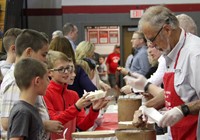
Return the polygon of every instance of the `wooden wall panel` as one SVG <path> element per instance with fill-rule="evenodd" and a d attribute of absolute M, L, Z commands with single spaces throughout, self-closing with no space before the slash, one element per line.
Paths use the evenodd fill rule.
<path fill-rule="evenodd" d="M 0 31 L 3 32 L 4 32 L 4 26 L 5 16 L 6 4 L 6 0 L 0 0 Z M 2 51 L 2 39 L 0 36 L 0 51 Z"/>

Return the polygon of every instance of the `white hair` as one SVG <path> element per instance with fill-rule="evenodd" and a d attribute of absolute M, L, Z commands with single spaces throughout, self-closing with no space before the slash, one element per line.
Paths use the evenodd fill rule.
<path fill-rule="evenodd" d="M 163 6 L 159 5 L 160 6 L 152 6 L 148 8 L 142 16 L 140 20 L 139 21 L 139 28 L 142 32 L 143 29 L 142 28 L 145 24 L 149 24 L 152 28 L 156 29 L 156 30 L 162 27 L 164 23 L 166 23 L 170 25 L 173 29 L 177 28 L 179 25 L 178 21 L 175 15 L 167 8 Z"/>
<path fill-rule="evenodd" d="M 179 26 L 183 28 L 186 32 L 189 32 L 195 35 L 199 34 L 197 32 L 197 26 L 193 19 L 189 16 L 185 14 L 181 14 L 176 16 L 179 22 Z"/>
<path fill-rule="evenodd" d="M 52 39 L 56 38 L 57 37 L 63 37 L 63 35 L 62 31 L 58 30 L 57 30 L 53 32 L 52 35 Z"/>

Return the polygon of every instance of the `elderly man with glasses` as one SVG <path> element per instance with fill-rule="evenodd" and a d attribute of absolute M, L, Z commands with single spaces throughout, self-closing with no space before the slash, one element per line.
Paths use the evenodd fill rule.
<path fill-rule="evenodd" d="M 147 40 L 156 46 L 158 46 L 159 50 L 163 51 L 166 62 L 167 70 L 165 74 L 163 79 L 164 83 L 164 90 L 148 82 L 146 78 L 139 74 L 135 73 L 131 73 L 131 76 L 127 78 L 128 80 L 128 84 L 132 86 L 137 89 L 142 90 L 151 93 L 154 97 L 154 107 L 158 109 L 165 105 L 168 110 L 163 116 L 157 124 L 162 127 L 170 126 L 171 131 L 173 140 L 194 139 L 200 139 L 199 133 L 199 125 L 198 128 L 198 134 L 197 131 L 197 125 L 199 118 L 198 114 L 200 109 L 200 85 L 199 87 L 200 78 L 198 70 L 199 70 L 200 58 L 200 38 L 187 32 L 179 27 L 179 23 L 176 17 L 170 10 L 165 7 L 161 6 L 153 6 L 148 8 L 142 17 L 139 22 L 139 28 L 144 34 Z M 147 102 L 146 106 L 151 106 Z"/>

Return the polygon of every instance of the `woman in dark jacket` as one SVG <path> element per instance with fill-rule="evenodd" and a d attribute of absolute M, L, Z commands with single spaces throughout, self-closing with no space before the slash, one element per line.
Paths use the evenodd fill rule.
<path fill-rule="evenodd" d="M 79 95 L 80 98 L 84 94 L 84 90 L 86 90 L 88 92 L 97 90 L 97 88 L 92 82 L 88 76 L 82 68 L 78 65 L 76 65 L 75 54 L 70 43 L 68 39 L 64 37 L 57 37 L 53 39 L 50 44 L 49 50 L 59 51 L 64 53 L 65 54 L 70 58 L 72 58 L 73 61 L 76 66 L 76 77 L 75 77 L 73 85 L 68 85 L 68 89 L 70 89 L 76 91 Z"/>

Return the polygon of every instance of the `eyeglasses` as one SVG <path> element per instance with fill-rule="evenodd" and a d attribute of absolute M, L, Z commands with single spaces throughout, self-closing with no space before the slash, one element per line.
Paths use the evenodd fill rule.
<path fill-rule="evenodd" d="M 58 71 L 58 72 L 63 74 L 64 73 L 68 72 L 71 73 L 75 71 L 74 66 L 67 66 L 66 68 L 62 68 L 54 69 L 49 69 L 53 71 Z"/>
<path fill-rule="evenodd" d="M 153 43 L 156 39 L 158 35 L 159 35 L 163 28 L 163 26 L 162 26 L 155 36 L 156 37 L 154 37 L 151 39 L 147 39 L 147 42 Z"/>
<path fill-rule="evenodd" d="M 165 24 L 169 24 L 169 19 L 168 17 L 165 21 L 165 22 L 161 28 L 160 29 L 155 36 L 156 37 L 154 37 L 151 39 L 147 39 L 147 42 L 153 43 L 156 39 L 158 35 L 159 35 L 163 28 Z"/>

